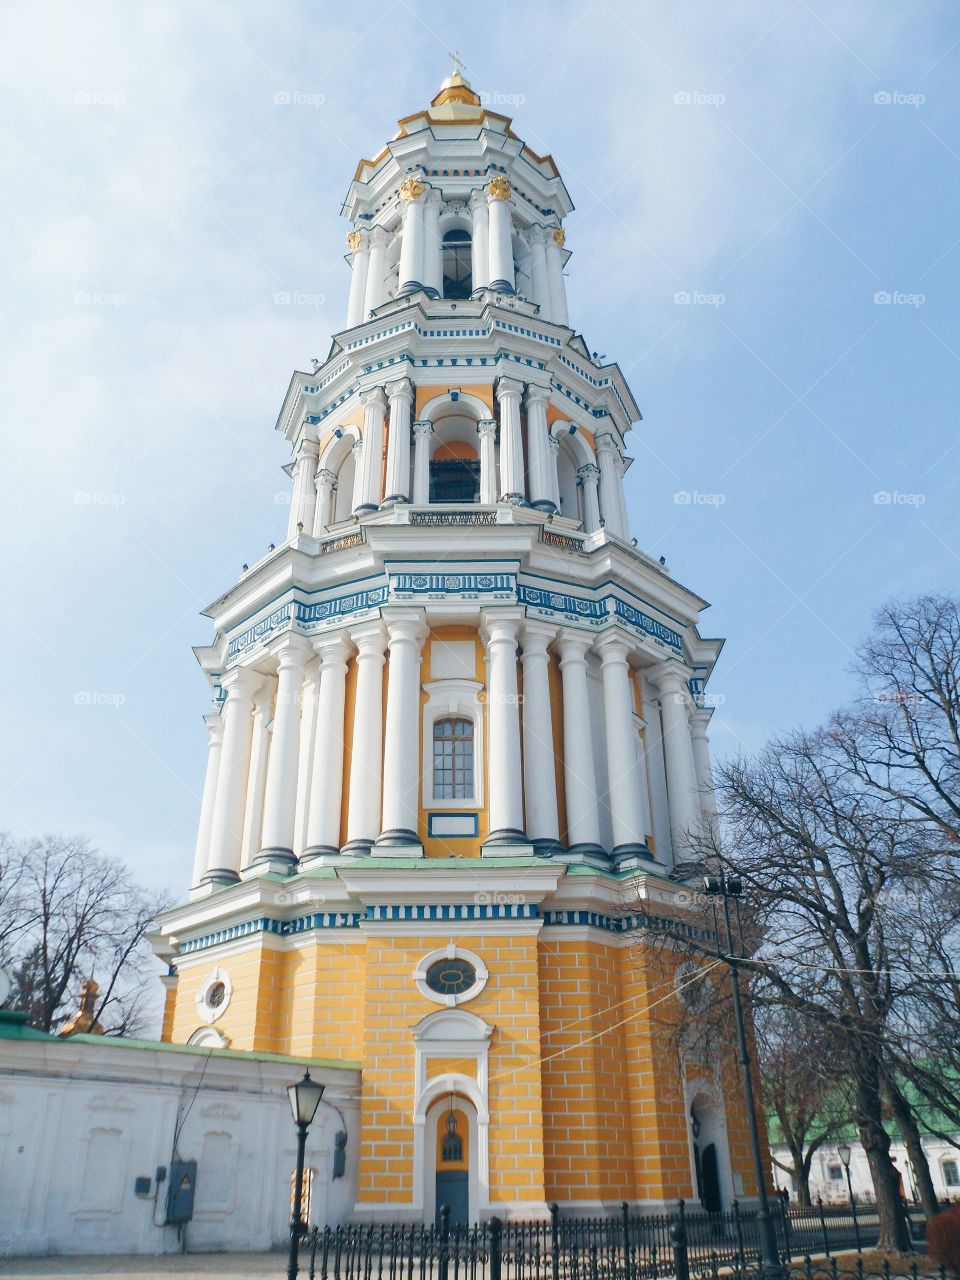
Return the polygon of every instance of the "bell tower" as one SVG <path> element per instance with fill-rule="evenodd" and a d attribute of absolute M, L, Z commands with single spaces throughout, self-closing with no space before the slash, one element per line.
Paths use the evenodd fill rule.
<path fill-rule="evenodd" d="M 432 1221 L 441 1194 L 465 1223 L 493 1214 L 541 1215 L 550 1201 L 595 1214 L 628 1201 L 655 1208 L 695 1193 L 698 1150 L 690 1108 L 710 1109 L 719 1191 L 728 1204 L 749 1180 L 743 1117 L 727 1099 L 725 1068 L 679 1059 L 654 1010 L 673 998 L 648 941 L 651 917 L 681 889 L 669 876 L 690 831 L 713 819 L 704 688 L 722 645 L 697 629 L 704 602 L 631 540 L 623 484 L 638 407 L 618 365 L 598 361 L 568 318 L 564 279 L 571 263 L 564 222 L 574 207 L 552 158 L 531 151 L 506 117 L 486 108 L 456 66 L 428 107 L 404 118 L 379 155 L 359 163 L 344 202 L 350 275 L 345 324 L 316 370 L 294 372 L 276 424 L 291 447 L 291 500 L 287 535 L 207 609 L 215 635 L 196 653 L 214 691 L 193 880 L 184 903 L 165 914 L 157 950 L 171 962 L 165 1036 L 185 1042 L 202 1027 L 234 1049 L 284 1052 L 361 1064 L 363 1128 L 347 1152 L 359 1218 Z M 210 989 L 231 997 L 207 1009 Z"/>

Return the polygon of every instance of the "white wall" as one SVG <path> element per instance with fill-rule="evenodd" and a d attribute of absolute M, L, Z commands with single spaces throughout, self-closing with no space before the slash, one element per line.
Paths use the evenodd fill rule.
<path fill-rule="evenodd" d="M 288 1237 L 290 1184 L 296 1157 L 296 1133 L 284 1090 L 303 1075 L 303 1061 L 255 1058 L 241 1053 L 216 1054 L 105 1039 L 0 1041 L 0 1254 L 156 1253 L 180 1250 L 177 1227 L 164 1226 L 167 1183 L 163 1182 L 154 1201 L 156 1169 L 170 1164 L 176 1130 L 179 1157 L 198 1160 L 194 1219 L 185 1228 L 187 1250 L 263 1250 L 284 1244 Z M 336 1111 L 322 1102 L 308 1137 L 307 1166 L 316 1169 L 312 1221 L 332 1224 L 346 1220 L 355 1202 L 359 1130 L 359 1069 L 313 1066 L 310 1073 L 326 1085 L 325 1097 L 343 1112 L 348 1135 L 346 1176 L 331 1181 L 334 1138 L 342 1123 Z M 137 1198 L 133 1182 L 138 1175 L 151 1178 L 150 1198 Z"/>
<path fill-rule="evenodd" d="M 842 1168 L 835 1145 L 827 1144 L 815 1154 L 811 1165 L 810 1192 L 813 1200 L 821 1197 L 824 1203 L 848 1201 L 846 1175 L 838 1179 L 830 1177 L 830 1166 Z M 928 1138 L 923 1142 L 936 1194 L 942 1200 L 960 1200 L 960 1186 L 948 1184 L 947 1177 L 951 1162 L 960 1174 L 960 1151 L 943 1140 Z M 853 1192 L 858 1198 L 873 1199 L 873 1187 L 865 1152 L 859 1143 L 851 1143 L 850 1175 Z M 906 1150 L 901 1142 L 892 1142 L 891 1154 L 902 1176 L 907 1195 L 913 1198 L 915 1190 Z M 773 1170 L 775 1186 L 787 1188 L 795 1199 L 795 1186 L 792 1178 L 776 1165 Z M 784 1164 L 790 1165 L 791 1158 L 786 1147 L 773 1146 L 770 1153 Z M 954 1140 L 960 1142 L 960 1134 Z"/>

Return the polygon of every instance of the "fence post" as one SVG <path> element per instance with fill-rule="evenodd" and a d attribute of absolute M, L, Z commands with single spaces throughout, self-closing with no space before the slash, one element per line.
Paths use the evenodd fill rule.
<path fill-rule="evenodd" d="M 627 1280 L 632 1280 L 630 1231 L 629 1222 L 629 1206 L 627 1201 L 623 1201 L 621 1205 L 623 1240 L 624 1262 L 624 1275 Z"/>
<path fill-rule="evenodd" d="M 443 1205 L 440 1210 L 440 1225 L 438 1255 L 438 1280 L 448 1280 L 449 1262 L 449 1235 L 450 1209 L 449 1205 Z"/>
<path fill-rule="evenodd" d="M 670 1236 L 673 1249 L 675 1280 L 689 1280 L 689 1270 L 686 1225 L 683 1210 L 683 1202 L 680 1201 L 680 1214 L 670 1229 Z"/>
<path fill-rule="evenodd" d="M 830 1246 L 829 1241 L 822 1197 L 818 1195 L 817 1202 L 823 1245 L 823 1250 L 827 1258 L 831 1256 Z"/>
<path fill-rule="evenodd" d="M 503 1225 L 501 1219 L 493 1216 L 490 1221 L 490 1246 L 489 1269 L 489 1280 L 501 1280 L 502 1244 L 502 1231 Z"/>
<path fill-rule="evenodd" d="M 559 1280 L 560 1274 L 559 1215 L 559 1206 L 555 1202 L 550 1205 L 552 1275 L 553 1280 Z"/>
<path fill-rule="evenodd" d="M 737 1241 L 738 1257 L 740 1269 L 745 1271 L 746 1263 L 743 1230 L 739 1201 L 736 1197 L 732 1203 Z"/>

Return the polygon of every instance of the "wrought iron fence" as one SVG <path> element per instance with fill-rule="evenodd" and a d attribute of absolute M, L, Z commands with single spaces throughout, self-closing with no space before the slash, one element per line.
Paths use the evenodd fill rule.
<path fill-rule="evenodd" d="M 676 1213 L 635 1214 L 624 1204 L 618 1216 L 602 1218 L 563 1218 L 555 1205 L 548 1221 L 502 1222 L 495 1218 L 473 1227 L 451 1226 L 445 1209 L 437 1225 L 348 1225 L 314 1230 L 305 1236 L 310 1280 L 487 1280 L 659 1280 L 676 1275 L 716 1276 L 721 1269 L 745 1274 L 760 1261 L 760 1242 L 756 1208 L 734 1204 L 729 1211 L 714 1213 L 688 1209 L 681 1200 Z M 776 1200 L 772 1206 L 781 1259 L 810 1266 L 810 1254 L 831 1255 L 840 1251 L 874 1248 L 880 1232 L 875 1206 L 817 1204 L 808 1210 Z M 920 1235 L 921 1221 L 914 1221 L 913 1230 Z M 821 1270 L 810 1280 L 824 1280 Z"/>

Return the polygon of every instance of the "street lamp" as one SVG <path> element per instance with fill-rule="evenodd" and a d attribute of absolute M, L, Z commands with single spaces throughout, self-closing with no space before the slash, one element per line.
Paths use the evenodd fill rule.
<path fill-rule="evenodd" d="M 302 1188 L 307 1130 L 312 1122 L 322 1097 L 325 1086 L 312 1080 L 307 1069 L 302 1080 L 288 1087 L 287 1092 L 298 1135 L 297 1159 L 290 1233 L 290 1245 L 287 1280 L 296 1280 L 299 1268 L 299 1244 L 304 1225 L 301 1220 L 302 1208 Z"/>
<path fill-rule="evenodd" d="M 758 1199 L 757 1223 L 760 1252 L 761 1271 L 772 1280 L 779 1280 L 783 1275 L 773 1218 L 767 1193 L 765 1173 L 756 1113 L 755 1093 L 746 1037 L 745 1024 L 739 981 L 739 966 L 744 957 L 739 929 L 735 951 L 729 904 L 729 899 L 739 900 L 743 893 L 742 878 L 722 873 L 704 876 L 704 893 L 713 900 L 716 929 L 717 957 L 727 964 L 731 973 L 733 1003 L 740 1063 L 742 1069 L 744 1098 L 746 1105 Z M 726 955 L 720 952 L 716 902 L 717 897 L 722 901 L 726 944 Z"/>
<path fill-rule="evenodd" d="M 853 1193 L 850 1169 L 852 1150 L 849 1144 L 843 1143 L 837 1146 L 837 1153 L 845 1172 L 854 1230 L 857 1252 L 861 1253 L 861 1244 L 855 1198 Z"/>

